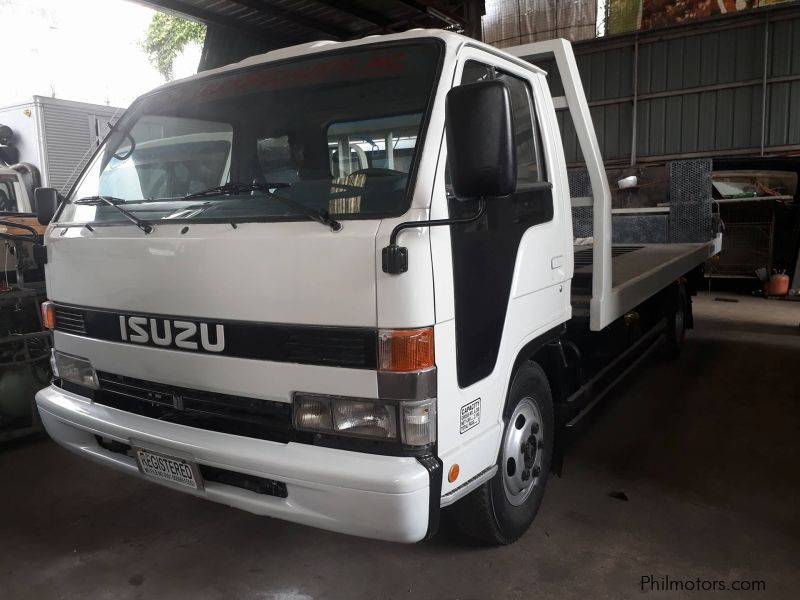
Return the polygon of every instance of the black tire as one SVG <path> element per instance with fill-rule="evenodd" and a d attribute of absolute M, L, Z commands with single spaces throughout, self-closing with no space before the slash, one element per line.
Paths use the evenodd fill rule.
<path fill-rule="evenodd" d="M 509 392 L 504 413 L 505 426 L 497 461 L 498 471 L 494 477 L 454 505 L 455 521 L 467 535 L 492 545 L 506 545 L 514 542 L 526 532 L 535 518 L 543 498 L 552 460 L 554 436 L 554 414 L 550 386 L 544 370 L 535 362 L 525 362 L 517 372 Z M 532 487 L 526 492 L 522 490 L 514 496 L 513 477 L 505 477 L 509 472 L 509 461 L 505 460 L 507 442 L 513 447 L 514 436 L 525 435 L 518 432 L 532 431 L 533 424 L 538 424 L 536 433 L 527 438 L 527 447 L 533 454 L 531 461 L 523 465 L 514 465 L 514 474 L 520 466 L 520 476 L 528 469 Z"/>
<path fill-rule="evenodd" d="M 688 320 L 689 321 L 688 296 L 684 285 L 677 285 L 677 296 L 674 300 L 673 309 L 669 316 L 666 333 L 667 333 L 662 352 L 663 357 L 668 360 L 676 360 L 680 354 L 684 344 Z"/>

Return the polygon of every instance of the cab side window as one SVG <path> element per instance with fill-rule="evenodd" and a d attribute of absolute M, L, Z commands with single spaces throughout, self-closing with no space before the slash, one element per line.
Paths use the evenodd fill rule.
<path fill-rule="evenodd" d="M 498 72 L 496 78 L 506 83 L 510 93 L 515 134 L 517 161 L 517 186 L 533 183 L 537 183 L 543 180 L 542 173 L 538 127 L 533 109 L 533 102 L 528 84 L 521 79 L 509 74 Z"/>
<path fill-rule="evenodd" d="M 517 161 L 517 184 L 519 189 L 524 189 L 526 185 L 546 181 L 541 153 L 541 140 L 531 91 L 527 82 L 520 78 L 476 61 L 467 61 L 462 72 L 461 85 L 496 79 L 503 81 L 509 89 L 512 105 L 512 117 L 514 125 Z"/>
<path fill-rule="evenodd" d="M 467 61 L 464 66 L 461 81 L 461 85 L 494 79 L 494 68 L 476 61 Z"/>

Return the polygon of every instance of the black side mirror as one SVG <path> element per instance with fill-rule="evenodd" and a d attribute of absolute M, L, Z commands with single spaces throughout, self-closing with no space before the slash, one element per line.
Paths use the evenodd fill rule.
<path fill-rule="evenodd" d="M 510 94 L 506 84 L 497 79 L 458 86 L 448 92 L 446 100 L 446 135 L 450 177 L 455 195 L 459 200 L 505 196 L 512 194 L 516 188 L 516 154 Z"/>
<path fill-rule="evenodd" d="M 35 188 L 34 197 L 35 210 L 38 222 L 42 225 L 46 225 L 50 223 L 58 207 L 59 201 L 59 194 L 55 188 L 40 188 Z"/>

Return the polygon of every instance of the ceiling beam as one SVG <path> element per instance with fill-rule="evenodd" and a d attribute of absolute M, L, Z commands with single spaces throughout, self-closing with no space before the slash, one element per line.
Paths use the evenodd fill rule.
<path fill-rule="evenodd" d="M 333 8 L 348 15 L 353 16 L 377 26 L 383 30 L 390 29 L 393 23 L 389 18 L 379 13 L 352 3 L 347 0 L 315 0 L 320 4 Z"/>
<path fill-rule="evenodd" d="M 464 27 L 465 23 L 465 19 L 461 16 L 454 14 L 447 9 L 441 7 L 436 3 L 429 0 L 399 0 L 404 4 L 420 12 L 434 17 L 450 26 Z"/>
<path fill-rule="evenodd" d="M 465 20 L 464 33 L 473 38 L 482 41 L 482 17 L 485 13 L 485 4 L 484 0 L 465 0 L 464 5 L 464 12 Z"/>
<path fill-rule="evenodd" d="M 146 5 L 158 11 L 167 12 L 202 22 L 206 24 L 217 25 L 250 34 L 262 39 L 267 38 L 278 46 L 284 46 L 293 45 L 299 42 L 295 39 L 291 39 L 264 28 L 254 26 L 235 18 L 220 15 L 216 13 L 179 0 L 136 0 L 141 4 Z"/>
<path fill-rule="evenodd" d="M 204 8 L 186 0 L 133 0 L 138 3 L 206 23 L 225 27 L 268 40 L 277 47 L 286 46 L 313 40 L 315 35 L 321 35 L 334 40 L 346 40 L 377 33 L 390 33 L 417 26 L 429 26 L 431 17 L 451 26 L 466 27 L 467 19 L 453 12 L 450 4 L 437 0 L 392 0 L 415 10 L 409 16 L 399 19 L 393 19 L 383 12 L 366 3 L 358 3 L 352 0 L 311 0 L 318 5 L 336 10 L 363 24 L 353 23 L 353 27 L 330 25 L 320 18 L 307 15 L 299 10 L 277 6 L 268 0 L 228 0 L 238 6 L 252 10 L 261 15 L 297 25 L 308 31 L 307 35 L 289 35 L 281 30 L 279 23 L 258 26 L 250 23 L 245 19 L 221 14 L 212 9 Z M 483 5 L 483 0 L 466 0 L 470 4 Z"/>
<path fill-rule="evenodd" d="M 352 36 L 352 32 L 343 29 L 326 23 L 322 21 L 298 13 L 262 0 L 230 0 L 235 4 L 252 9 L 264 15 L 277 18 L 284 21 L 321 33 L 339 40 L 346 39 Z"/>

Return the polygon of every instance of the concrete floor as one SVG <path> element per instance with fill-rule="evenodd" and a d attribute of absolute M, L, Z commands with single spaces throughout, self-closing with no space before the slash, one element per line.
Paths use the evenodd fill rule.
<path fill-rule="evenodd" d="M 765 593 L 693 593 L 686 596 L 797 598 L 800 587 L 800 411 L 800 304 L 739 297 L 737 303 L 714 302 L 714 294 L 696 300 L 697 327 L 678 362 L 654 364 L 619 391 L 582 435 L 567 458 L 563 479 L 552 478 L 540 515 L 531 530 L 515 546 L 500 548 L 476 547 L 449 528 L 430 541 L 411 547 L 348 537 L 263 518 L 200 500 L 90 464 L 43 440 L 13 446 L 0 453 L 0 598 L 87 598 L 300 599 L 313 598 L 641 598 L 640 578 L 650 575 L 655 579 L 764 580 Z M 670 592 L 652 592 L 643 595 L 669 599 L 684 595 Z M 612 498 L 611 492 L 624 492 L 628 501 Z"/>

